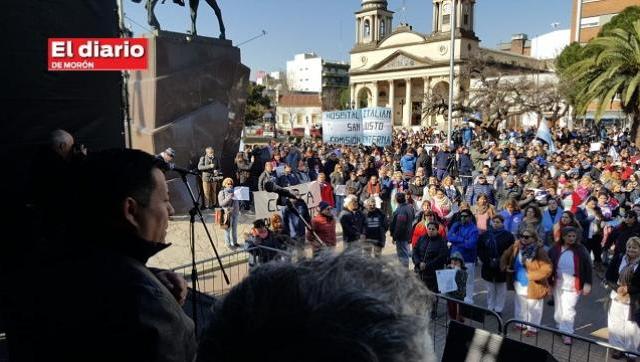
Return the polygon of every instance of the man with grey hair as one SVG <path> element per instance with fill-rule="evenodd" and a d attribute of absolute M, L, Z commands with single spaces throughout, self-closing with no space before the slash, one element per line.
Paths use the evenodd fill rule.
<path fill-rule="evenodd" d="M 344 208 L 340 215 L 339 220 L 342 227 L 343 235 L 343 239 L 346 247 L 350 247 L 362 238 L 364 216 L 359 210 L 359 205 L 358 198 L 354 195 L 348 195 L 344 201 Z"/>
<path fill-rule="evenodd" d="M 314 259 L 295 264 L 283 263 L 272 263 L 260 266 L 216 305 L 208 330 L 201 340 L 198 353 L 198 362 L 258 361 L 305 362 L 348 361 L 361 362 L 434 361 L 428 325 L 429 292 L 412 272 L 387 259 L 369 258 L 354 250 L 339 254 L 325 253 Z"/>
<path fill-rule="evenodd" d="M 212 209 L 218 205 L 218 200 L 217 196 L 218 192 L 218 183 L 221 178 L 218 174 L 220 170 L 219 160 L 215 156 L 213 147 L 210 146 L 205 148 L 205 155 L 199 159 L 198 170 L 202 172 L 202 182 L 205 200 L 204 201 L 204 208 Z"/>

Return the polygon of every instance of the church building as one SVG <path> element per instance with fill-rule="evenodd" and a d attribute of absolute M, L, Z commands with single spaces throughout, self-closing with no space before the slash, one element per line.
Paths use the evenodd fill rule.
<path fill-rule="evenodd" d="M 376 107 L 388 107 L 392 109 L 394 126 L 408 128 L 414 126 L 443 126 L 444 120 L 442 116 L 423 117 L 423 107 L 425 99 L 431 95 L 436 94 L 448 100 L 450 63 L 450 41 L 454 0 L 433 0 L 432 29 L 431 34 L 423 34 L 415 31 L 407 24 L 402 24 L 394 29 L 393 24 L 394 13 L 388 9 L 388 2 L 384 0 L 361 0 L 361 9 L 355 13 L 356 29 L 356 43 L 351 52 L 350 84 L 351 104 L 352 108 Z M 454 67 L 454 74 L 459 74 L 466 61 L 474 54 L 480 54 L 498 63 L 522 69 L 546 70 L 546 63 L 530 57 L 501 51 L 482 48 L 474 29 L 476 21 L 475 14 L 476 0 L 456 0 Z M 469 79 L 459 79 L 456 75 L 454 83 L 454 98 L 462 91 L 469 88 Z"/>

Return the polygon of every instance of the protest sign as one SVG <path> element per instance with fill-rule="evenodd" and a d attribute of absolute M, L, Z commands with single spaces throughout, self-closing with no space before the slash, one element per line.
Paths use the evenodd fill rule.
<path fill-rule="evenodd" d="M 380 146 L 389 146 L 392 142 L 392 132 L 391 109 L 378 107 L 353 110 L 330 112 L 324 112 L 322 120 L 323 128 L 323 142 L 330 144 Z"/>
<path fill-rule="evenodd" d="M 589 152 L 600 152 L 600 151 L 602 147 L 602 143 L 600 142 L 590 143 L 590 148 Z"/>
<path fill-rule="evenodd" d="M 453 269 L 444 269 L 442 270 L 437 270 L 436 274 L 438 289 L 442 294 L 455 291 L 459 288 L 458 287 L 455 278 L 457 271 Z"/>
<path fill-rule="evenodd" d="M 282 206 L 277 205 L 278 198 L 278 194 L 264 191 L 257 192 L 253 192 L 255 209 L 255 219 L 263 219 L 271 217 L 272 214 L 279 211 Z M 286 189 L 299 196 L 307 205 L 310 209 L 318 206 L 321 200 L 320 185 L 315 181 L 288 187 Z"/>
<path fill-rule="evenodd" d="M 249 188 L 240 186 L 241 187 L 235 187 L 234 190 L 234 196 L 236 200 L 243 201 L 249 201 L 250 199 Z"/>

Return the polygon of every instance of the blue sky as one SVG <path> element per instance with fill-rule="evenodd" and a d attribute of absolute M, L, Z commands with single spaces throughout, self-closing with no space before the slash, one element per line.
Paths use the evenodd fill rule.
<path fill-rule="evenodd" d="M 260 34 L 262 30 L 267 31 L 267 35 L 241 46 L 243 63 L 251 68 L 253 80 L 256 70 L 285 70 L 287 59 L 292 59 L 294 54 L 313 51 L 329 60 L 348 60 L 350 50 L 354 43 L 355 33 L 354 12 L 360 8 L 360 0 L 218 0 L 227 30 L 227 38 L 238 44 Z M 482 42 L 481 46 L 494 49 L 499 42 L 510 40 L 512 33 L 527 33 L 530 37 L 552 31 L 551 23 L 559 22 L 562 29 L 568 29 L 570 24 L 572 0 L 476 0 L 476 33 Z M 389 0 L 389 8 L 395 12 L 394 27 L 405 19 L 418 32 L 430 32 L 432 15 L 432 0 L 404 0 L 407 10 L 402 13 L 403 0 Z M 171 0 L 166 0 L 165 4 L 157 3 L 156 14 L 164 30 L 183 32 L 190 28 L 189 8 L 176 6 Z M 142 26 L 147 27 L 146 14 L 143 3 L 137 4 L 129 0 L 124 0 L 127 25 L 132 28 L 136 35 L 147 32 Z M 218 36 L 218 26 L 214 13 L 205 1 L 201 0 L 197 23 L 199 35 Z"/>

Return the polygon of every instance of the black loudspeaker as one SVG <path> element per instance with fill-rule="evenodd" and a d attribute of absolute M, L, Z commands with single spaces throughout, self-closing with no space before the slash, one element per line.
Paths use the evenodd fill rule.
<path fill-rule="evenodd" d="M 557 362 L 557 360 L 546 350 L 521 342 L 507 338 L 499 334 L 495 334 L 454 321 L 450 321 L 442 362 L 456 362 L 463 361 L 470 362 L 481 361 L 510 362 L 514 361 L 523 362 Z"/>

